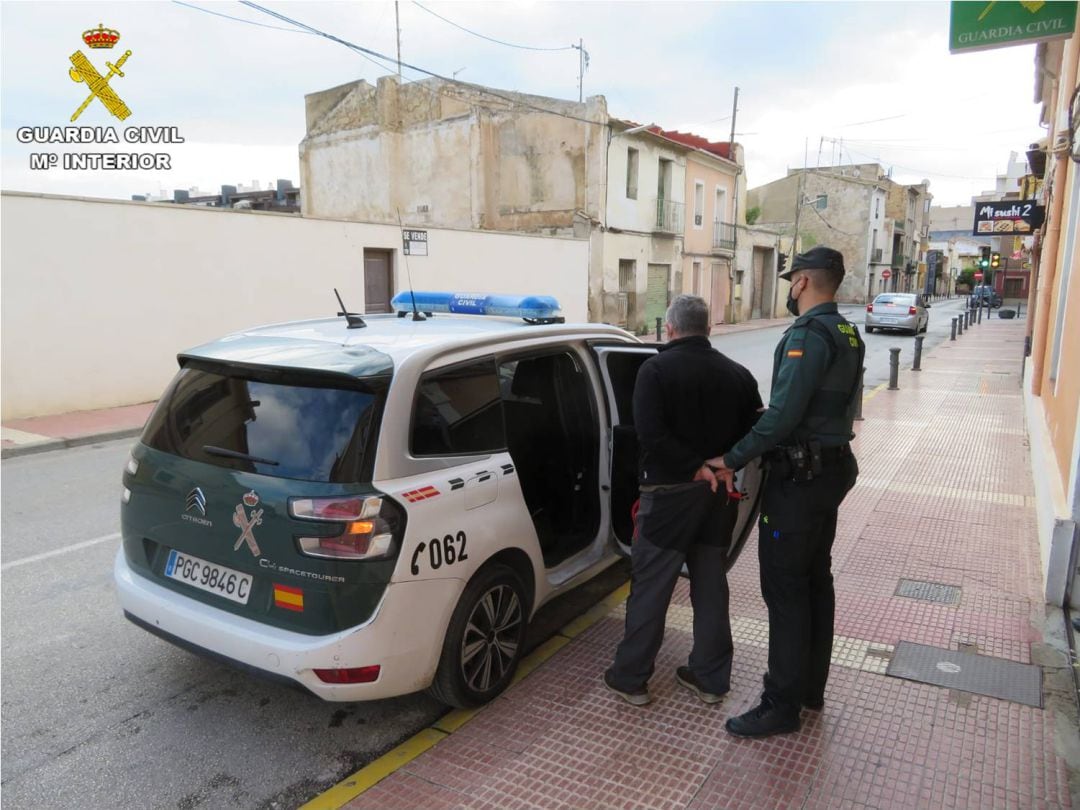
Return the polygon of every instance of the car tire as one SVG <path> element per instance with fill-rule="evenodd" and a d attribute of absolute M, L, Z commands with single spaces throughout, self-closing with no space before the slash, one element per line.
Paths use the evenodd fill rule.
<path fill-rule="evenodd" d="M 874 331 L 875 327 L 869 326 L 865 326 L 865 330 L 864 330 L 866 334 L 872 334 Z"/>
<path fill-rule="evenodd" d="M 495 563 L 484 567 L 470 581 L 461 595 L 448 626 L 436 675 L 428 691 L 437 700 L 457 708 L 471 708 L 487 703 L 503 691 L 510 683 L 522 656 L 527 622 L 527 599 L 521 578 L 509 567 Z"/>

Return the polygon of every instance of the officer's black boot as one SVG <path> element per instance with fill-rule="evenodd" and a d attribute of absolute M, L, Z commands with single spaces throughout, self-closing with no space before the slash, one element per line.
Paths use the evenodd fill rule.
<path fill-rule="evenodd" d="M 730 718 L 726 722 L 725 727 L 729 733 L 741 737 L 762 737 L 798 731 L 801 727 L 798 708 L 794 710 L 776 704 L 767 696 L 763 695 L 760 704 L 742 715 Z"/>

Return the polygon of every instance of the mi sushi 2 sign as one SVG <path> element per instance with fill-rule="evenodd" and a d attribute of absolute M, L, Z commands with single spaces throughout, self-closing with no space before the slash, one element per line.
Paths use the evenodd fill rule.
<path fill-rule="evenodd" d="M 990 2 L 986 0 L 954 0 L 951 4 L 950 52 L 957 53 L 975 51 L 1069 37 L 1075 29 L 1078 2 L 1045 2 L 1041 0 L 1020 2 Z"/>

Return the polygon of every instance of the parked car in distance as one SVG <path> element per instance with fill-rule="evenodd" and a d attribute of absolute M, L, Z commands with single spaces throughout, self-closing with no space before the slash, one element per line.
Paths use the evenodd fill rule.
<path fill-rule="evenodd" d="M 877 296 L 872 303 L 867 305 L 865 321 L 865 332 L 869 334 L 878 329 L 908 331 L 915 334 L 928 328 L 930 304 L 926 302 L 921 294 L 911 293 L 882 293 Z"/>
<path fill-rule="evenodd" d="M 972 291 L 969 297 L 968 305 L 970 309 L 975 309 L 986 304 L 989 298 L 991 308 L 1000 308 L 1003 302 L 1001 296 L 997 291 L 986 285 L 977 285 Z"/>

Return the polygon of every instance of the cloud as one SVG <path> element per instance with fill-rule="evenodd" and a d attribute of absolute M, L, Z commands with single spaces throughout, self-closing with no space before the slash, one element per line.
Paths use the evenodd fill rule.
<path fill-rule="evenodd" d="M 457 23 L 506 42 L 562 48 L 583 40 L 592 60 L 584 81 L 585 94 L 605 94 L 613 115 L 686 128 L 715 139 L 728 139 L 733 88 L 741 88 L 736 137 L 746 146 L 748 179 L 755 185 L 780 177 L 787 169 L 838 151 L 825 138 L 844 139 L 843 161 L 879 158 L 900 178 L 930 178 L 937 201 L 957 203 L 990 186 L 1013 150 L 1021 150 L 1040 135 L 1032 103 L 1033 45 L 951 57 L 947 50 L 948 3 L 428 2 L 424 4 Z M 29 151 L 8 136 L 16 126 L 65 123 L 82 96 L 65 72 L 82 30 L 101 22 L 122 32 L 121 46 L 133 50 L 123 76 L 112 80 L 134 112 L 129 124 L 178 126 L 189 143 L 176 151 L 175 169 L 164 176 L 98 175 L 100 194 L 123 197 L 152 188 L 208 187 L 281 177 L 298 180 L 296 149 L 304 133 L 304 95 L 361 78 L 371 81 L 390 71 L 322 37 L 267 28 L 286 24 L 237 3 L 192 3 L 214 14 L 173 3 L 4 4 L 0 41 L 4 187 L 86 194 L 93 176 L 52 176 L 26 169 Z M 485 41 L 452 27 L 409 2 L 400 3 L 403 60 L 493 87 L 577 99 L 578 51 L 524 51 Z M 390 2 L 338 3 L 269 3 L 270 8 L 387 55 L 396 53 L 394 5 Z M 115 123 L 96 103 L 84 116 L 91 125 Z M 406 80 L 422 75 L 405 69 Z"/>

